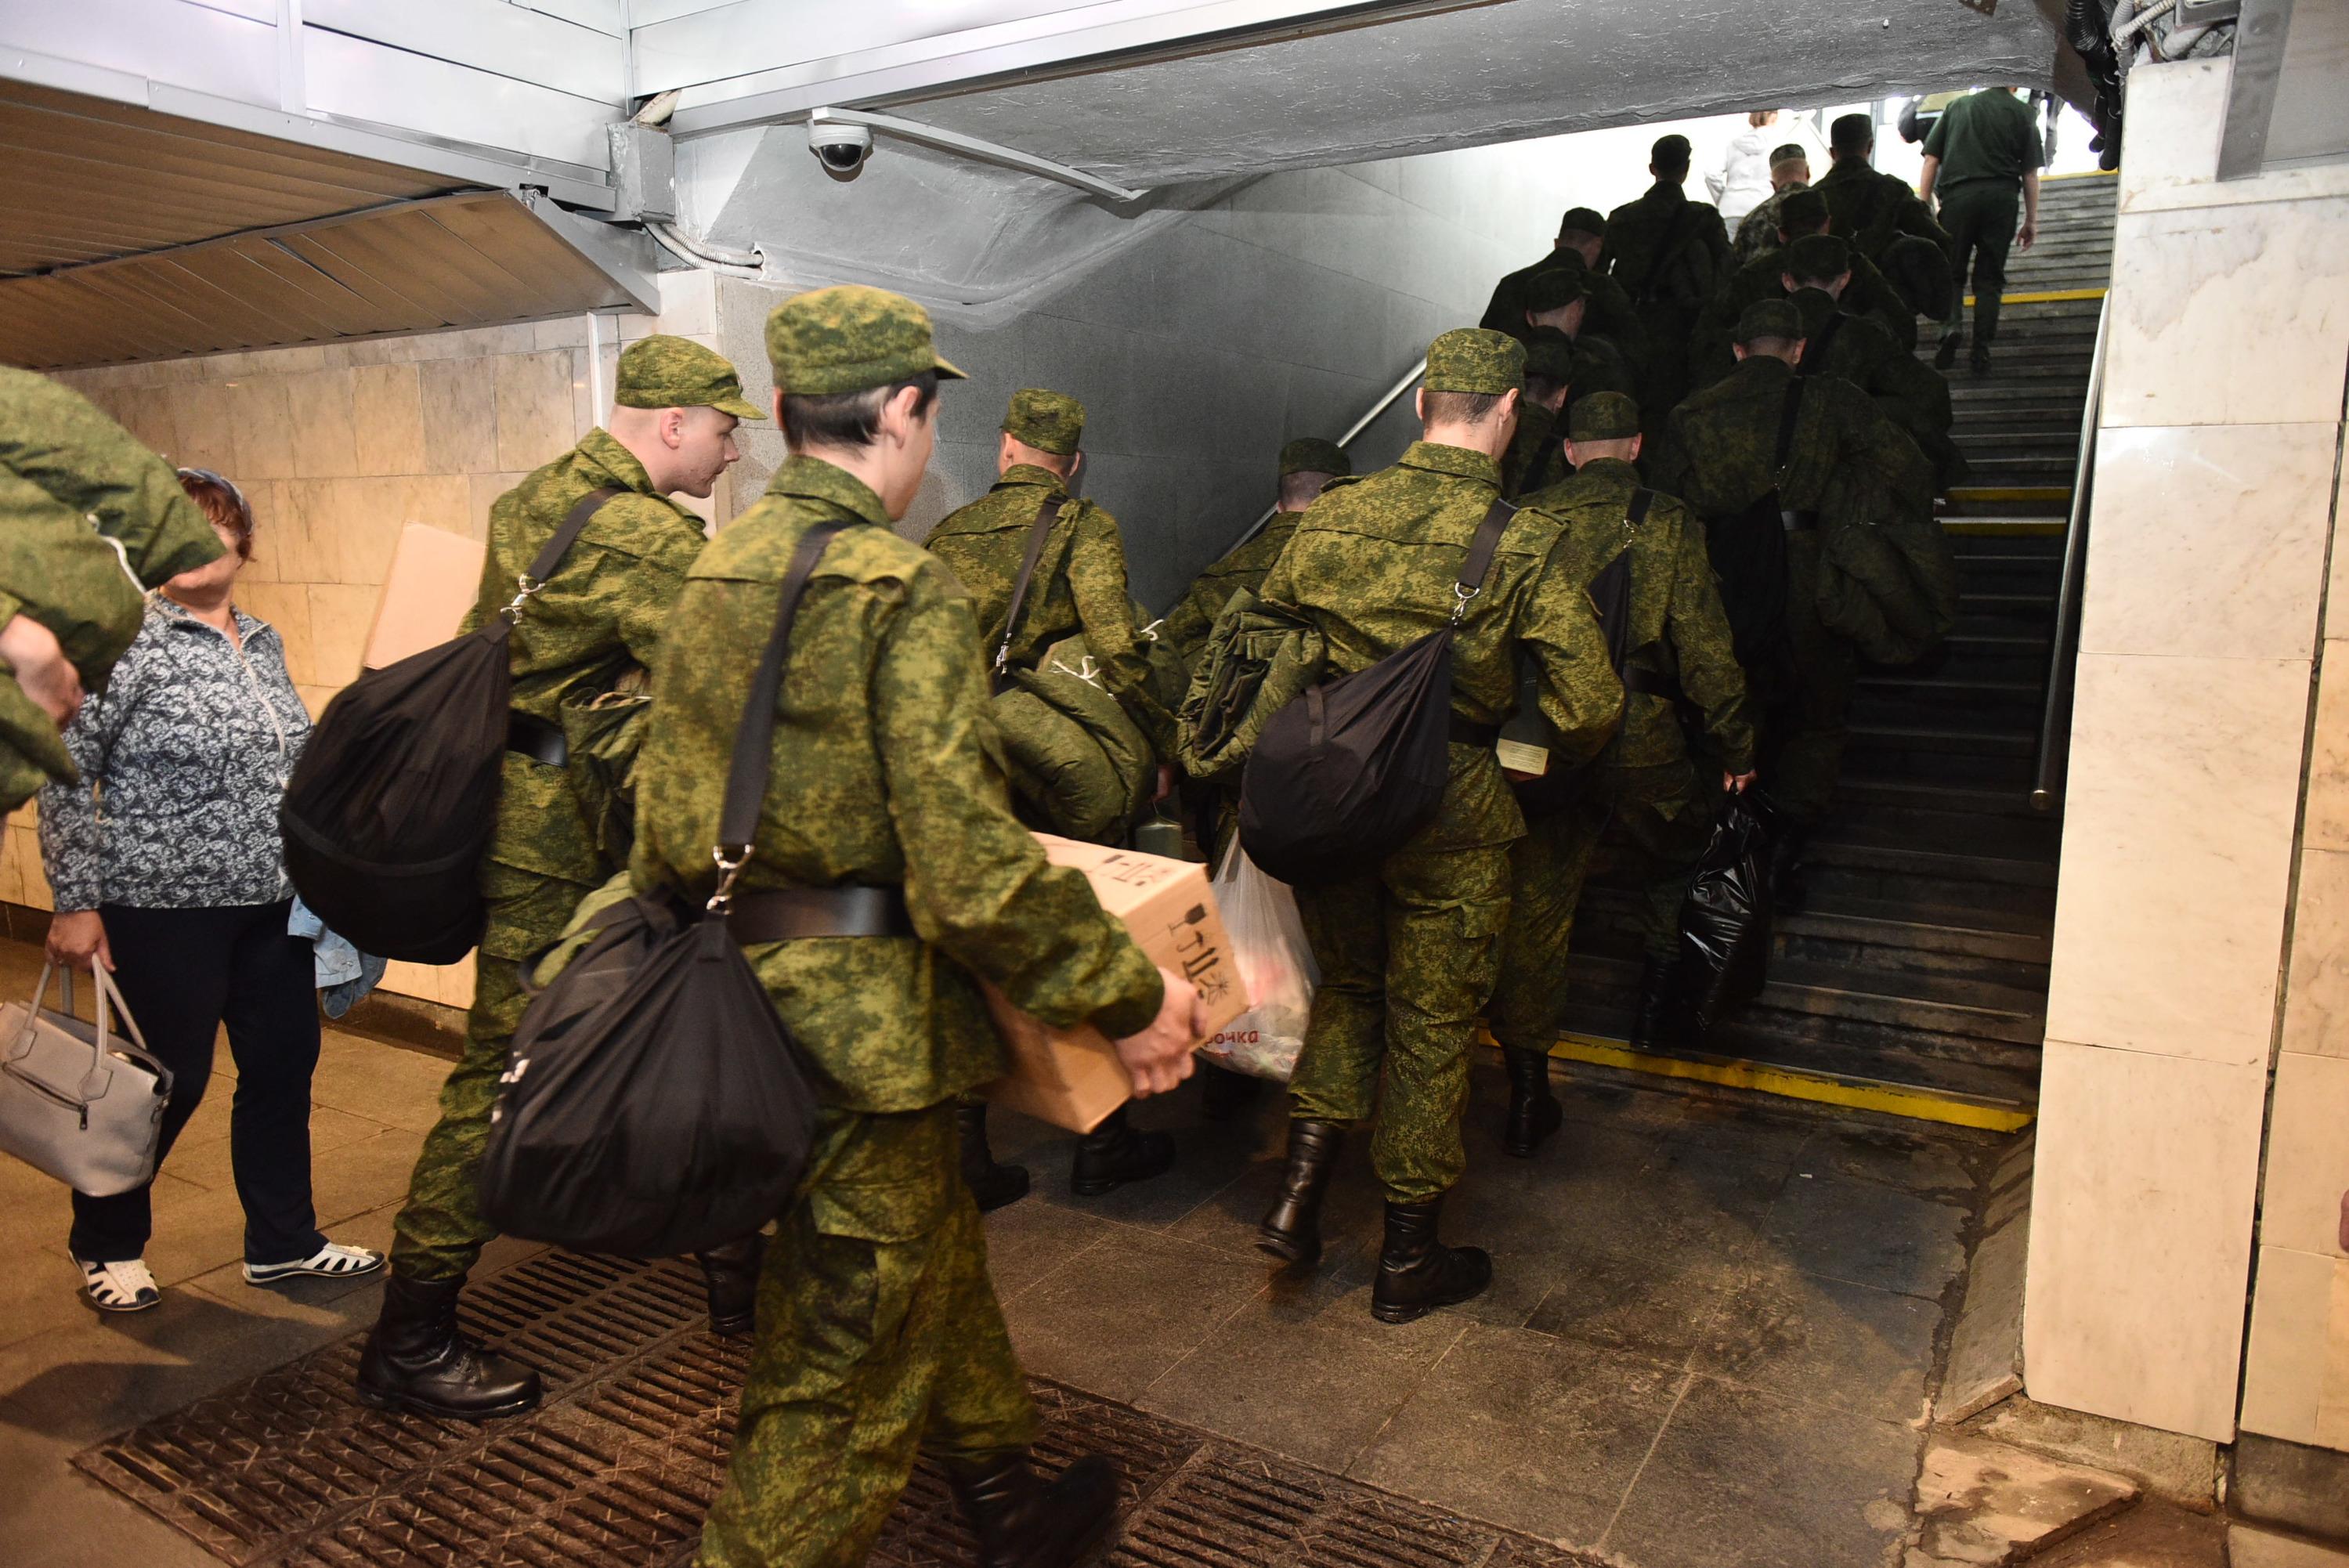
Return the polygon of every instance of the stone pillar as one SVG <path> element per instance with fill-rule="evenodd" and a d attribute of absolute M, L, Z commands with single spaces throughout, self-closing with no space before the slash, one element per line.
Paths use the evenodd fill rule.
<path fill-rule="evenodd" d="M 2333 998 L 2330 1054 L 2314 1047 L 2320 1021 L 2289 1040 L 2276 1111 L 2332 1071 L 2332 1147 L 2344 1148 L 2344 954 L 2349 954 L 2349 855 L 2303 839 L 2302 817 L 2315 727 L 2337 771 L 2347 696 L 2318 715 L 2315 703 L 2349 344 L 2349 169 L 2335 166 L 2220 183 L 2214 174 L 2230 61 L 2140 67 L 2130 84 L 2048 1021 L 2025 1313 L 2025 1387 L 2033 1398 L 2218 1440 L 2233 1438 L 2270 1081 L 2296 884 L 2303 890 L 2296 988 Z M 2328 630 L 2349 636 L 2349 595 Z"/>

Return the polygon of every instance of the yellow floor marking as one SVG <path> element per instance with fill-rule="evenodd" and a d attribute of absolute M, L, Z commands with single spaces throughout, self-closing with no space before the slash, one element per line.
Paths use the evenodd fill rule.
<path fill-rule="evenodd" d="M 2075 171 L 2059 174 L 2043 174 L 2040 179 L 2043 185 L 2054 181 L 2087 179 L 2116 179 L 2117 170 L 2095 170 Z"/>
<path fill-rule="evenodd" d="M 2066 522 L 2060 519 L 1982 519 L 1960 517 L 1944 517 L 1942 523 L 1943 532 L 1959 535 L 2006 537 L 2061 537 L 2066 532 Z"/>
<path fill-rule="evenodd" d="M 2002 294 L 2002 303 L 2007 305 L 2028 304 L 2101 300 L 2108 291 L 2103 288 L 2045 291 Z M 1976 296 L 1969 293 L 1964 298 L 1969 306 L 1976 304 Z"/>
<path fill-rule="evenodd" d="M 1948 493 L 1951 502 L 2044 502 L 2069 505 L 2073 493 L 2071 487 L 1955 487 Z"/>
<path fill-rule="evenodd" d="M 2015 1131 L 2033 1120 L 2034 1112 L 2027 1107 L 1861 1078 L 1850 1078 L 1817 1072 L 1726 1057 L 1660 1056 L 1633 1050 L 1619 1041 L 1568 1033 L 1550 1050 L 1553 1057 L 1640 1073 L 1701 1082 L 1930 1121 L 2002 1131 Z"/>

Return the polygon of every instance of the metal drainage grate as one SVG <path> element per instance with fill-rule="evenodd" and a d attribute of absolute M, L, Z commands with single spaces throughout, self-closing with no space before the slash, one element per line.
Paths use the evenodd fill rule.
<path fill-rule="evenodd" d="M 554 1253 L 509 1269 L 468 1295 L 468 1326 L 487 1341 L 542 1369 L 548 1398 L 532 1416 L 479 1427 L 366 1410 L 349 1397 L 360 1341 L 355 1336 L 84 1451 L 74 1464 L 235 1564 L 266 1568 L 676 1568 L 689 1562 L 703 1515 L 720 1487 L 749 1351 L 705 1332 L 698 1273 L 677 1261 L 646 1264 Z M 1125 1475 L 1130 1511 L 1103 1564 L 1120 1568 L 1564 1568 L 1589 1561 L 1072 1390 L 1038 1384 L 1045 1427 L 1037 1459 L 1050 1471 L 1089 1451 L 1113 1455 Z M 923 1464 L 870 1559 L 892 1568 L 962 1568 L 975 1558 L 941 1474 Z"/>

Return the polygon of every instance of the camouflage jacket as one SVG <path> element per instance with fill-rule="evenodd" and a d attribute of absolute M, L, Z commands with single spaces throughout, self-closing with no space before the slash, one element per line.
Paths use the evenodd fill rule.
<path fill-rule="evenodd" d="M 1706 386 L 1726 375 L 1736 362 L 1731 349 L 1737 323 L 1746 307 L 1762 300 L 1785 298 L 1785 248 L 1775 244 L 1762 255 L 1738 270 L 1708 304 L 1692 333 L 1690 349 L 1693 386 Z M 1913 349 L 1917 340 L 1917 315 L 1870 260 L 1854 253 L 1850 279 L 1840 300 L 1846 313 L 1868 317 L 1881 326 L 1903 349 Z"/>
<path fill-rule="evenodd" d="M 1671 302 L 1692 311 L 1713 293 L 1725 268 L 1730 242 L 1716 208 L 1690 201 L 1680 185 L 1661 181 L 1639 199 L 1616 208 L 1606 220 L 1605 252 L 1611 277 L 1632 303 Z"/>
<path fill-rule="evenodd" d="M 1092 500 L 1069 500 L 1048 534 L 1009 646 L 1009 665 L 1031 668 L 1052 644 L 1079 632 L 1102 666 L 1102 679 L 1163 755 L 1171 754 L 1174 722 L 1152 688 L 1148 657 L 1134 624 L 1122 540 L 1114 517 Z M 987 495 L 952 512 L 933 530 L 925 545 L 962 581 L 978 622 L 989 662 L 1001 640 L 1031 526 L 1050 496 L 1068 494 L 1059 477 L 1040 467 L 1021 464 L 1009 469 Z"/>
<path fill-rule="evenodd" d="M 1322 633 L 1331 674 L 1353 674 L 1446 624 L 1455 603 L 1454 587 L 1475 534 L 1498 494 L 1499 465 L 1482 453 L 1419 440 L 1389 470 L 1333 485 L 1312 504 L 1261 590 L 1266 602 L 1302 614 Z M 1483 589 L 1468 603 L 1453 648 L 1453 711 L 1471 722 L 1497 725 L 1516 710 L 1520 651 L 1540 670 L 1542 711 L 1559 736 L 1569 766 L 1597 755 L 1618 727 L 1624 699 L 1581 583 L 1553 559 L 1561 533 L 1557 518 L 1523 509 L 1506 525 Z M 1428 847 L 1499 843 L 1521 835 L 1524 824 L 1492 749 L 1454 743 L 1452 779 Z"/>
<path fill-rule="evenodd" d="M 1630 462 L 1603 457 L 1588 463 L 1570 479 L 1527 498 L 1526 504 L 1561 519 L 1565 531 L 1555 561 L 1584 587 L 1620 552 L 1630 551 L 1630 662 L 1671 678 L 1698 711 L 1727 769 L 1743 773 L 1753 765 L 1754 737 L 1744 676 L 1732 651 L 1731 634 L 1706 554 L 1703 523 L 1683 502 L 1657 492 L 1638 529 L 1626 535 L 1626 509 L 1641 479 Z M 1643 767 L 1673 762 L 1686 754 L 1686 744 L 1672 701 L 1650 692 L 1630 691 L 1621 732 L 1608 758 L 1617 766 Z"/>
<path fill-rule="evenodd" d="M 1277 511 L 1263 529 L 1202 571 L 1160 624 L 1160 631 L 1186 666 L 1195 660 L 1216 620 L 1234 592 L 1243 588 L 1256 592 L 1293 534 L 1302 512 Z"/>
<path fill-rule="evenodd" d="M 25 614 L 52 631 L 89 690 L 96 692 L 143 625 L 146 589 L 218 557 L 223 548 L 203 514 L 182 491 L 173 469 L 82 395 L 33 372 L 0 366 L 0 624 Z M 0 674 L 0 810 L 14 810 L 47 781 L 69 782 L 77 776 L 55 726 L 11 678 Z"/>
<path fill-rule="evenodd" d="M 1510 446 L 1501 461 L 1503 494 L 1520 500 L 1565 479 L 1574 471 L 1563 450 L 1563 439 L 1551 443 L 1548 438 L 1557 430 L 1565 410 L 1553 411 L 1544 404 L 1527 400 L 1522 402 L 1518 424 Z M 1537 451 L 1544 454 L 1539 474 L 1528 471 Z"/>
<path fill-rule="evenodd" d="M 1951 239 L 1908 181 L 1854 160 L 1837 164 L 1815 185 L 1828 203 L 1832 232 L 1850 242 L 1857 253 L 1874 262 L 1882 262 L 1886 249 L 1899 233 L 1912 234 L 1946 249 Z"/>
<path fill-rule="evenodd" d="M 1780 208 L 1785 197 L 1795 191 L 1809 188 L 1805 182 L 1794 182 L 1775 191 L 1742 218 L 1733 239 L 1730 266 L 1740 269 L 1782 243 L 1781 235 Z"/>
<path fill-rule="evenodd" d="M 1604 335 L 1613 342 L 1627 359 L 1636 363 L 1644 348 L 1643 329 L 1629 297 L 1613 276 L 1585 271 L 1589 290 L 1581 330 Z M 1525 287 L 1534 276 L 1557 266 L 1575 264 L 1555 250 L 1543 260 L 1503 277 L 1496 285 L 1478 326 L 1504 332 L 1526 341 L 1531 330 L 1526 319 Z"/>
<path fill-rule="evenodd" d="M 1909 434 L 1933 466 L 1938 484 L 1944 489 L 1963 478 L 1965 464 L 1950 434 L 1954 416 L 1947 378 L 1896 342 L 1876 318 L 1843 311 L 1823 292 L 1806 288 L 1793 297 L 1804 319 L 1806 339 L 1800 373 L 1837 377 L 1867 391 L 1885 416 Z"/>
<path fill-rule="evenodd" d="M 708 895 L 732 745 L 792 552 L 807 527 L 832 519 L 853 524 L 828 545 L 801 603 L 778 701 L 770 780 L 742 888 L 902 886 L 919 937 L 827 939 L 755 944 L 746 950 L 785 1023 L 818 1068 L 825 1103 L 852 1111 L 898 1112 L 936 1105 L 1002 1073 L 1004 1056 L 974 976 L 993 980 L 1023 1010 L 1057 1026 L 1091 1020 L 1115 1037 L 1146 1026 L 1162 1001 L 1161 977 L 1120 923 L 1102 912 L 1081 872 L 1051 866 L 1012 813 L 999 755 L 983 645 L 961 584 L 929 554 L 895 534 L 878 497 L 853 476 L 819 459 L 794 456 L 777 472 L 763 498 L 720 533 L 693 565 L 653 680 L 654 704 L 639 766 L 634 885 Z"/>
<path fill-rule="evenodd" d="M 492 502 L 482 583 L 468 624 L 477 624 L 513 598 L 517 581 L 579 500 L 599 487 L 626 491 L 605 503 L 522 614 L 510 640 L 513 710 L 557 726 L 565 697 L 598 696 L 636 669 L 650 669 L 687 571 L 707 541 L 699 517 L 657 494 L 639 460 L 600 427 Z M 600 863 L 595 835 L 564 772 L 511 751 L 504 759 L 498 826 L 489 857 L 519 869 L 585 882 L 599 882 L 613 869 Z"/>

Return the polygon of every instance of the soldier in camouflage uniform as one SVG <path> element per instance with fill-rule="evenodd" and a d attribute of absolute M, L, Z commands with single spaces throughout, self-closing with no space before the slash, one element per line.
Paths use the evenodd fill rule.
<path fill-rule="evenodd" d="M 16 810 L 47 782 L 72 782 L 78 776 L 58 733 L 78 710 L 85 690 L 97 690 L 144 623 L 144 590 L 219 557 L 222 542 L 169 466 L 85 397 L 42 375 L 0 366 L 0 672 L 12 678 L 0 679 L 0 813 Z"/>
<path fill-rule="evenodd" d="M 1564 534 L 1553 561 L 1577 583 L 1586 586 L 1617 556 L 1628 552 L 1630 575 L 1625 720 L 1598 763 L 1575 779 L 1570 798 L 1528 818 L 1527 834 L 1512 848 L 1511 910 L 1496 989 L 1486 1014 L 1513 1084 L 1503 1147 L 1511 1155 L 1528 1158 L 1557 1127 L 1562 1115 L 1548 1085 L 1547 1058 L 1565 1012 L 1568 946 L 1592 850 L 1611 823 L 1639 861 L 1643 971 L 1630 1043 L 1640 1049 L 1655 1042 L 1668 1008 L 1681 903 L 1709 835 L 1713 792 L 1692 759 L 1680 723 L 1680 701 L 1702 717 L 1709 759 L 1723 769 L 1725 786 L 1741 789 L 1753 774 L 1754 737 L 1744 681 L 1707 556 L 1702 522 L 1682 501 L 1653 490 L 1637 525 L 1629 519 L 1641 444 L 1639 412 L 1627 397 L 1603 393 L 1576 404 L 1568 425 L 1573 478 L 1527 497 L 1524 504 L 1560 519 Z"/>
<path fill-rule="evenodd" d="M 1563 268 L 1588 273 L 1588 328 L 1613 342 L 1630 364 L 1641 365 L 1646 346 L 1637 311 L 1616 282 L 1599 268 L 1606 219 L 1592 208 L 1574 208 L 1564 213 L 1552 252 L 1538 262 L 1505 276 L 1496 285 L 1479 326 L 1527 340 L 1526 286 L 1537 274 Z"/>
<path fill-rule="evenodd" d="M 966 586 L 990 655 L 1002 648 L 1005 668 L 1031 667 L 1060 639 L 1081 631 L 1099 665 L 1102 686 L 1117 698 L 1162 758 L 1174 752 L 1174 718 L 1153 685 L 1148 652 L 1137 624 L 1117 521 L 1104 508 L 1070 493 L 1082 463 L 1083 406 L 1074 397 L 1041 387 L 1015 392 L 1001 426 L 998 481 L 988 495 L 948 514 L 932 531 L 925 544 Z M 1173 1137 L 1161 1131 L 1137 1131 L 1121 1109 L 1081 1139 L 1071 1168 L 1071 1189 L 1080 1196 L 1096 1196 L 1164 1173 L 1176 1157 Z M 995 1161 L 987 1140 L 985 1102 L 970 1097 L 960 1110 L 964 1166 L 986 1209 L 1014 1202 L 1029 1189 L 1026 1170 Z M 1044 540 L 1016 627 L 1005 628 L 1032 526 L 1055 497 L 1064 503 Z"/>
<path fill-rule="evenodd" d="M 1081 1460 L 1048 1487 L 1029 1468 L 1036 1416 L 988 1275 L 982 1222 L 957 1173 L 952 1103 L 1008 1067 L 978 982 L 995 982 L 1019 1007 L 1058 1026 L 1092 1022 L 1114 1039 L 1142 1094 L 1173 1087 L 1187 1070 L 1199 1008 L 1189 982 L 1156 969 L 1073 870 L 1052 868 L 1011 812 L 989 707 L 986 649 L 961 585 L 933 557 L 892 531 L 918 490 L 933 444 L 938 379 L 962 374 L 936 355 L 927 315 L 901 296 L 852 285 L 801 294 L 775 308 L 765 327 L 790 455 L 761 498 L 694 562 L 657 668 L 641 763 L 633 886 L 707 898 L 734 739 L 792 554 L 811 526 L 847 524 L 823 549 L 801 603 L 778 696 L 773 763 L 758 832 L 729 913 L 786 1027 L 810 1057 L 822 1108 L 801 1195 L 783 1215 L 759 1285 L 758 1324 L 726 1485 L 710 1511 L 697 1561 L 706 1568 L 848 1568 L 864 1561 L 925 1445 L 944 1462 L 988 1567 L 1065 1568 L 1108 1525 L 1118 1495 L 1108 1461 Z M 784 889 L 820 905 L 822 890 L 855 887 L 895 894 L 890 933 L 766 942 L 752 936 L 759 901 Z"/>
<path fill-rule="evenodd" d="M 1279 451 L 1276 511 L 1263 527 L 1200 573 L 1160 624 L 1161 636 L 1168 637 L 1186 665 L 1195 661 L 1216 619 L 1236 590 L 1259 590 L 1264 576 L 1284 549 L 1304 511 L 1333 479 L 1351 477 L 1351 463 L 1343 449 L 1325 438 L 1306 437 L 1288 441 Z"/>
<path fill-rule="evenodd" d="M 1806 237 L 1826 234 L 1831 218 L 1823 198 L 1816 191 L 1792 194 L 1781 206 L 1780 243 L 1736 272 L 1714 297 L 1699 320 L 1691 347 L 1694 386 L 1708 386 L 1727 375 L 1736 363 L 1732 346 L 1734 326 L 1747 306 L 1763 299 L 1785 298 L 1790 291 L 1784 281 L 1788 247 Z M 1867 258 L 1853 255 L 1842 300 L 1846 312 L 1875 320 L 1903 349 L 1913 349 L 1917 340 L 1916 313 Z"/>
<path fill-rule="evenodd" d="M 1654 143 L 1650 168 L 1657 181 L 1641 198 L 1613 210 L 1607 221 L 1605 248 L 1610 274 L 1633 303 L 1647 341 L 1647 364 L 1639 394 L 1648 417 L 1658 421 L 1685 395 L 1690 384 L 1689 345 L 1698 315 L 1723 281 L 1728 268 L 1729 239 L 1716 208 L 1690 201 L 1682 190 L 1689 171 L 1690 143 L 1675 133 Z"/>
<path fill-rule="evenodd" d="M 1557 332 L 1539 332 L 1526 348 L 1524 394 L 1517 428 L 1501 463 L 1503 493 L 1513 500 L 1563 480 L 1574 470 L 1566 451 L 1564 418 L 1570 396 L 1577 394 L 1575 342 Z"/>
<path fill-rule="evenodd" d="M 1786 246 L 1782 281 L 1801 317 L 1806 346 L 1798 376 L 1830 375 L 1847 380 L 1869 394 L 1880 410 L 1911 437 L 1934 468 L 1938 488 L 1944 490 L 1963 480 L 1966 464 L 1951 436 L 1953 417 L 1948 380 L 1895 340 L 1876 317 L 1854 311 L 1845 304 L 1865 260 L 1855 256 L 1842 238 L 1815 233 Z"/>
<path fill-rule="evenodd" d="M 707 497 L 738 454 L 731 433 L 740 420 L 765 417 L 743 397 L 735 370 L 715 352 L 681 337 L 656 335 L 629 346 L 618 361 L 612 419 L 493 501 L 481 592 L 470 619 L 476 624 L 514 597 L 516 583 L 577 502 L 599 488 L 613 490 L 520 617 L 510 638 L 512 717 L 493 834 L 480 880 L 488 908 L 463 1054 L 442 1090 L 440 1119 L 425 1140 L 396 1231 L 383 1313 L 359 1366 L 361 1398 L 442 1417 L 478 1418 L 528 1408 L 540 1396 L 536 1373 L 479 1348 L 458 1333 L 455 1305 L 465 1277 L 493 1233 L 479 1212 L 477 1171 L 509 1043 L 527 1004 L 517 966 L 554 944 L 579 902 L 617 871 L 590 822 L 562 727 L 562 708 L 636 682 L 657 665 L 659 645 L 688 570 L 706 542 L 701 520 L 668 495 Z M 743 1333 L 758 1253 L 756 1237 L 706 1257 L 715 1326 Z"/>
<path fill-rule="evenodd" d="M 1910 307 L 1911 316 L 1920 314 L 1938 317 L 1944 314 L 1950 292 L 1949 236 L 1907 181 L 1874 169 L 1875 121 L 1866 112 L 1840 116 L 1829 128 L 1832 168 L 1816 187 L 1829 203 L 1833 232 L 1851 243 L 1856 253 L 1875 264 Z"/>
<path fill-rule="evenodd" d="M 1431 346 L 1419 407 L 1425 433 L 1390 470 L 1331 487 L 1310 509 L 1263 586 L 1264 601 L 1307 619 L 1323 634 L 1331 675 L 1355 674 L 1461 615 L 1453 646 L 1451 778 L 1432 820 L 1371 870 L 1332 885 L 1298 890 L 1299 910 L 1322 976 L 1293 1078 L 1288 1155 L 1280 1196 L 1260 1227 L 1260 1245 L 1291 1262 L 1319 1256 L 1319 1209 L 1346 1126 L 1377 1116 L 1371 1157 L 1386 1198 L 1385 1234 L 1371 1307 L 1381 1321 L 1404 1322 L 1478 1294 L 1490 1283 L 1491 1259 L 1479 1249 L 1445 1247 L 1436 1237 L 1442 1200 L 1465 1167 L 1460 1130 L 1475 1021 L 1494 984 L 1508 904 L 1508 847 L 1525 830 L 1494 751 L 1497 724 L 1516 707 L 1520 657 L 1538 671 L 1540 706 L 1573 767 L 1598 751 L 1619 722 L 1623 700 L 1584 591 L 1556 559 L 1560 523 L 1530 509 L 1510 518 L 1481 590 L 1462 604 L 1454 589 L 1475 536 L 1498 498 L 1499 469 L 1522 394 L 1524 350 L 1514 339 L 1486 329 L 1447 332 Z"/>
<path fill-rule="evenodd" d="M 1749 307 L 1737 326 L 1739 366 L 1724 380 L 1693 394 L 1674 414 L 1650 470 L 1657 489 L 1682 497 L 1713 530 L 1765 504 L 1785 516 L 1786 568 L 1781 583 L 1746 583 L 1724 573 L 1722 592 L 1734 620 L 1738 603 L 1784 597 L 1784 637 L 1769 647 L 1740 649 L 1748 686 L 1758 708 L 1759 763 L 1768 796 L 1787 820 L 1776 847 L 1780 905 L 1791 911 L 1803 902 L 1798 865 L 1802 844 L 1831 808 L 1856 673 L 1856 655 L 1850 641 L 1826 629 L 1816 605 L 1822 531 L 1849 521 L 1874 521 L 1898 507 L 1930 512 L 1930 471 L 1921 451 L 1860 389 L 1833 376 L 1811 379 L 1789 392 L 1804 346 L 1799 313 L 1785 301 L 1764 301 Z M 1800 398 L 1786 468 L 1774 468 L 1778 432 L 1789 396 Z M 1719 572 L 1724 557 L 1716 542 L 1712 556 Z"/>
<path fill-rule="evenodd" d="M 1811 172 L 1808 151 L 1802 144 L 1790 142 L 1775 148 L 1771 154 L 1769 169 L 1774 193 L 1744 215 L 1732 239 L 1732 266 L 1742 267 L 1784 242 L 1781 232 L 1785 226 L 1782 217 L 1783 203 L 1792 192 L 1810 188 Z"/>

